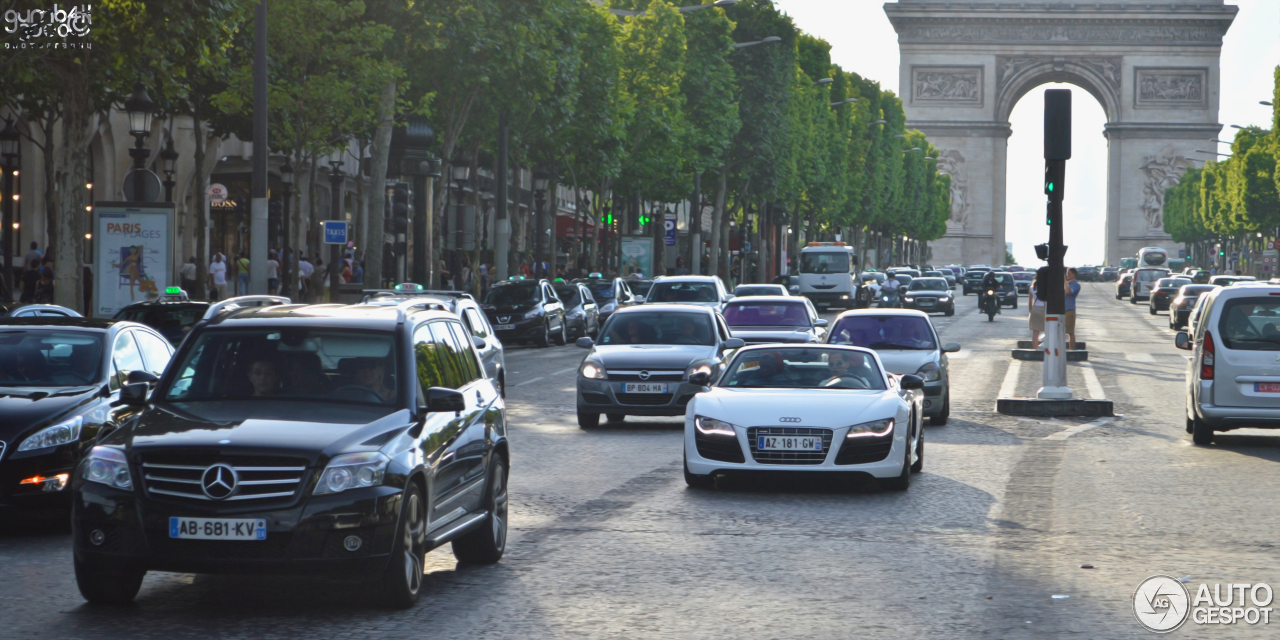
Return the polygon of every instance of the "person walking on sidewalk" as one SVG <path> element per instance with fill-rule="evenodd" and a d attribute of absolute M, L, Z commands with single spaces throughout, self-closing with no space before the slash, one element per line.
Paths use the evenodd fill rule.
<path fill-rule="evenodd" d="M 1029 288 L 1028 302 L 1029 306 L 1029 328 L 1032 334 L 1032 349 L 1039 350 L 1040 336 L 1044 331 L 1045 325 L 1046 309 L 1045 302 L 1041 296 L 1044 291 L 1042 287 L 1046 279 L 1047 267 L 1041 267 L 1037 272 Z"/>
<path fill-rule="evenodd" d="M 179 269 L 179 275 L 182 289 L 190 296 L 198 296 L 200 292 L 197 291 L 197 270 L 196 259 L 193 255 L 188 262 L 183 264 Z"/>
<path fill-rule="evenodd" d="M 250 284 L 250 262 L 245 252 L 241 251 L 236 263 L 237 271 L 237 295 L 248 295 Z"/>
<path fill-rule="evenodd" d="M 213 301 L 226 299 L 227 295 L 227 266 L 223 259 L 223 254 L 215 251 L 213 260 L 208 269 L 208 282 L 210 291 L 213 293 Z"/>
<path fill-rule="evenodd" d="M 1076 350 L 1076 300 L 1082 285 L 1077 281 L 1078 275 L 1077 269 L 1069 267 L 1066 271 L 1064 286 L 1065 331 L 1068 339 L 1068 350 Z"/>

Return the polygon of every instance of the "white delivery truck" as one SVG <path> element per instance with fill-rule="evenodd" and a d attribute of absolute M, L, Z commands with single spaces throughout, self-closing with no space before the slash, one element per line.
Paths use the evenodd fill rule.
<path fill-rule="evenodd" d="M 815 306 L 820 308 L 835 307 L 847 309 L 854 308 L 857 303 L 858 279 L 856 255 L 851 247 L 842 242 L 811 242 L 801 249 L 799 260 L 799 286 L 801 294 L 811 300 Z"/>

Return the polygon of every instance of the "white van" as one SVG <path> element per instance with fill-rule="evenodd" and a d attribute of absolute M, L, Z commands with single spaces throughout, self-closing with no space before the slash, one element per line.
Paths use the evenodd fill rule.
<path fill-rule="evenodd" d="M 1179 332 L 1174 340 L 1177 348 L 1194 351 L 1186 371 L 1186 428 L 1196 444 L 1204 445 L 1212 442 L 1215 432 L 1243 428 L 1280 428 L 1280 371 L 1276 368 L 1280 357 L 1280 285 L 1257 284 L 1219 288 L 1203 294 L 1195 309 L 1191 333 Z"/>
<path fill-rule="evenodd" d="M 801 249 L 799 259 L 799 281 L 800 293 L 811 300 L 817 308 L 837 307 L 850 310 L 856 306 L 858 284 L 856 255 L 851 247 L 842 242 L 811 242 Z"/>

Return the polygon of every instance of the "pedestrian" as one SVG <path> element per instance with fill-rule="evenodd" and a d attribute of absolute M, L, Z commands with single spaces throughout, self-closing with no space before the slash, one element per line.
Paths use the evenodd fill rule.
<path fill-rule="evenodd" d="M 1066 272 L 1064 288 L 1065 332 L 1068 338 L 1068 350 L 1075 350 L 1076 336 L 1076 300 L 1081 288 L 1078 278 L 1077 268 L 1069 268 Z"/>
<path fill-rule="evenodd" d="M 196 257 L 192 256 L 187 263 L 184 263 L 179 269 L 181 288 L 190 295 L 197 295 L 196 289 L 198 282 L 198 277 L 196 261 Z"/>
<path fill-rule="evenodd" d="M 36 286 L 35 299 L 36 304 L 54 304 L 54 272 L 53 268 L 49 266 L 41 267 L 40 276 Z"/>
<path fill-rule="evenodd" d="M 1038 350 L 1041 336 L 1045 328 L 1046 304 L 1043 298 L 1044 290 L 1041 284 L 1047 282 L 1048 267 L 1042 267 L 1037 270 L 1036 275 L 1029 288 L 1029 325 L 1032 335 L 1032 349 Z"/>
<path fill-rule="evenodd" d="M 685 275 L 685 267 L 684 260 L 682 256 L 678 256 L 676 259 L 675 270 L 676 268 L 676 275 Z"/>
<path fill-rule="evenodd" d="M 301 301 L 305 302 L 309 302 L 313 291 L 311 287 L 311 277 L 314 272 L 314 267 L 305 255 L 300 258 L 299 267 L 299 296 Z"/>
<path fill-rule="evenodd" d="M 279 270 L 280 264 L 278 255 L 276 251 L 271 251 L 268 257 L 267 268 L 266 272 L 268 284 L 268 293 L 274 296 L 277 292 L 279 283 Z"/>
<path fill-rule="evenodd" d="M 41 268 L 44 255 L 38 248 L 38 243 L 32 240 L 29 251 L 25 255 L 24 262 L 28 270 L 34 270 L 38 272 Z"/>
<path fill-rule="evenodd" d="M 352 269 L 350 282 L 359 284 L 363 283 L 364 273 L 363 260 L 356 260 Z"/>
<path fill-rule="evenodd" d="M 324 263 L 322 259 L 317 257 L 314 265 L 314 269 L 310 277 L 310 288 L 317 303 L 321 303 L 326 302 L 327 272 L 324 267 Z"/>
<path fill-rule="evenodd" d="M 23 271 L 22 292 L 20 298 L 20 302 L 27 303 L 34 303 L 36 286 L 39 279 L 40 260 L 36 260 L 27 262 L 27 268 Z"/>
<path fill-rule="evenodd" d="M 237 295 L 247 295 L 249 292 L 250 278 L 250 262 L 245 251 L 241 251 L 236 263 L 237 273 Z"/>
<path fill-rule="evenodd" d="M 220 252 L 215 252 L 213 259 L 208 269 L 208 282 L 210 293 L 210 299 L 214 301 L 225 299 L 227 294 L 227 266 L 224 260 L 224 255 Z"/>

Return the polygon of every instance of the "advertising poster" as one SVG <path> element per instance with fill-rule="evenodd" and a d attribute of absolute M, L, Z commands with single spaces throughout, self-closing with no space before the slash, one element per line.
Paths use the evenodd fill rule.
<path fill-rule="evenodd" d="M 170 203 L 115 203 L 97 202 L 93 207 L 94 287 L 92 316 L 109 318 L 128 305 L 136 302 L 156 299 L 172 283 L 174 206 Z"/>
<path fill-rule="evenodd" d="M 653 256 L 653 237 L 626 237 L 621 239 L 621 252 L 623 261 L 621 267 L 621 275 L 625 276 L 635 272 L 645 276 L 653 276 L 652 260 Z"/>

